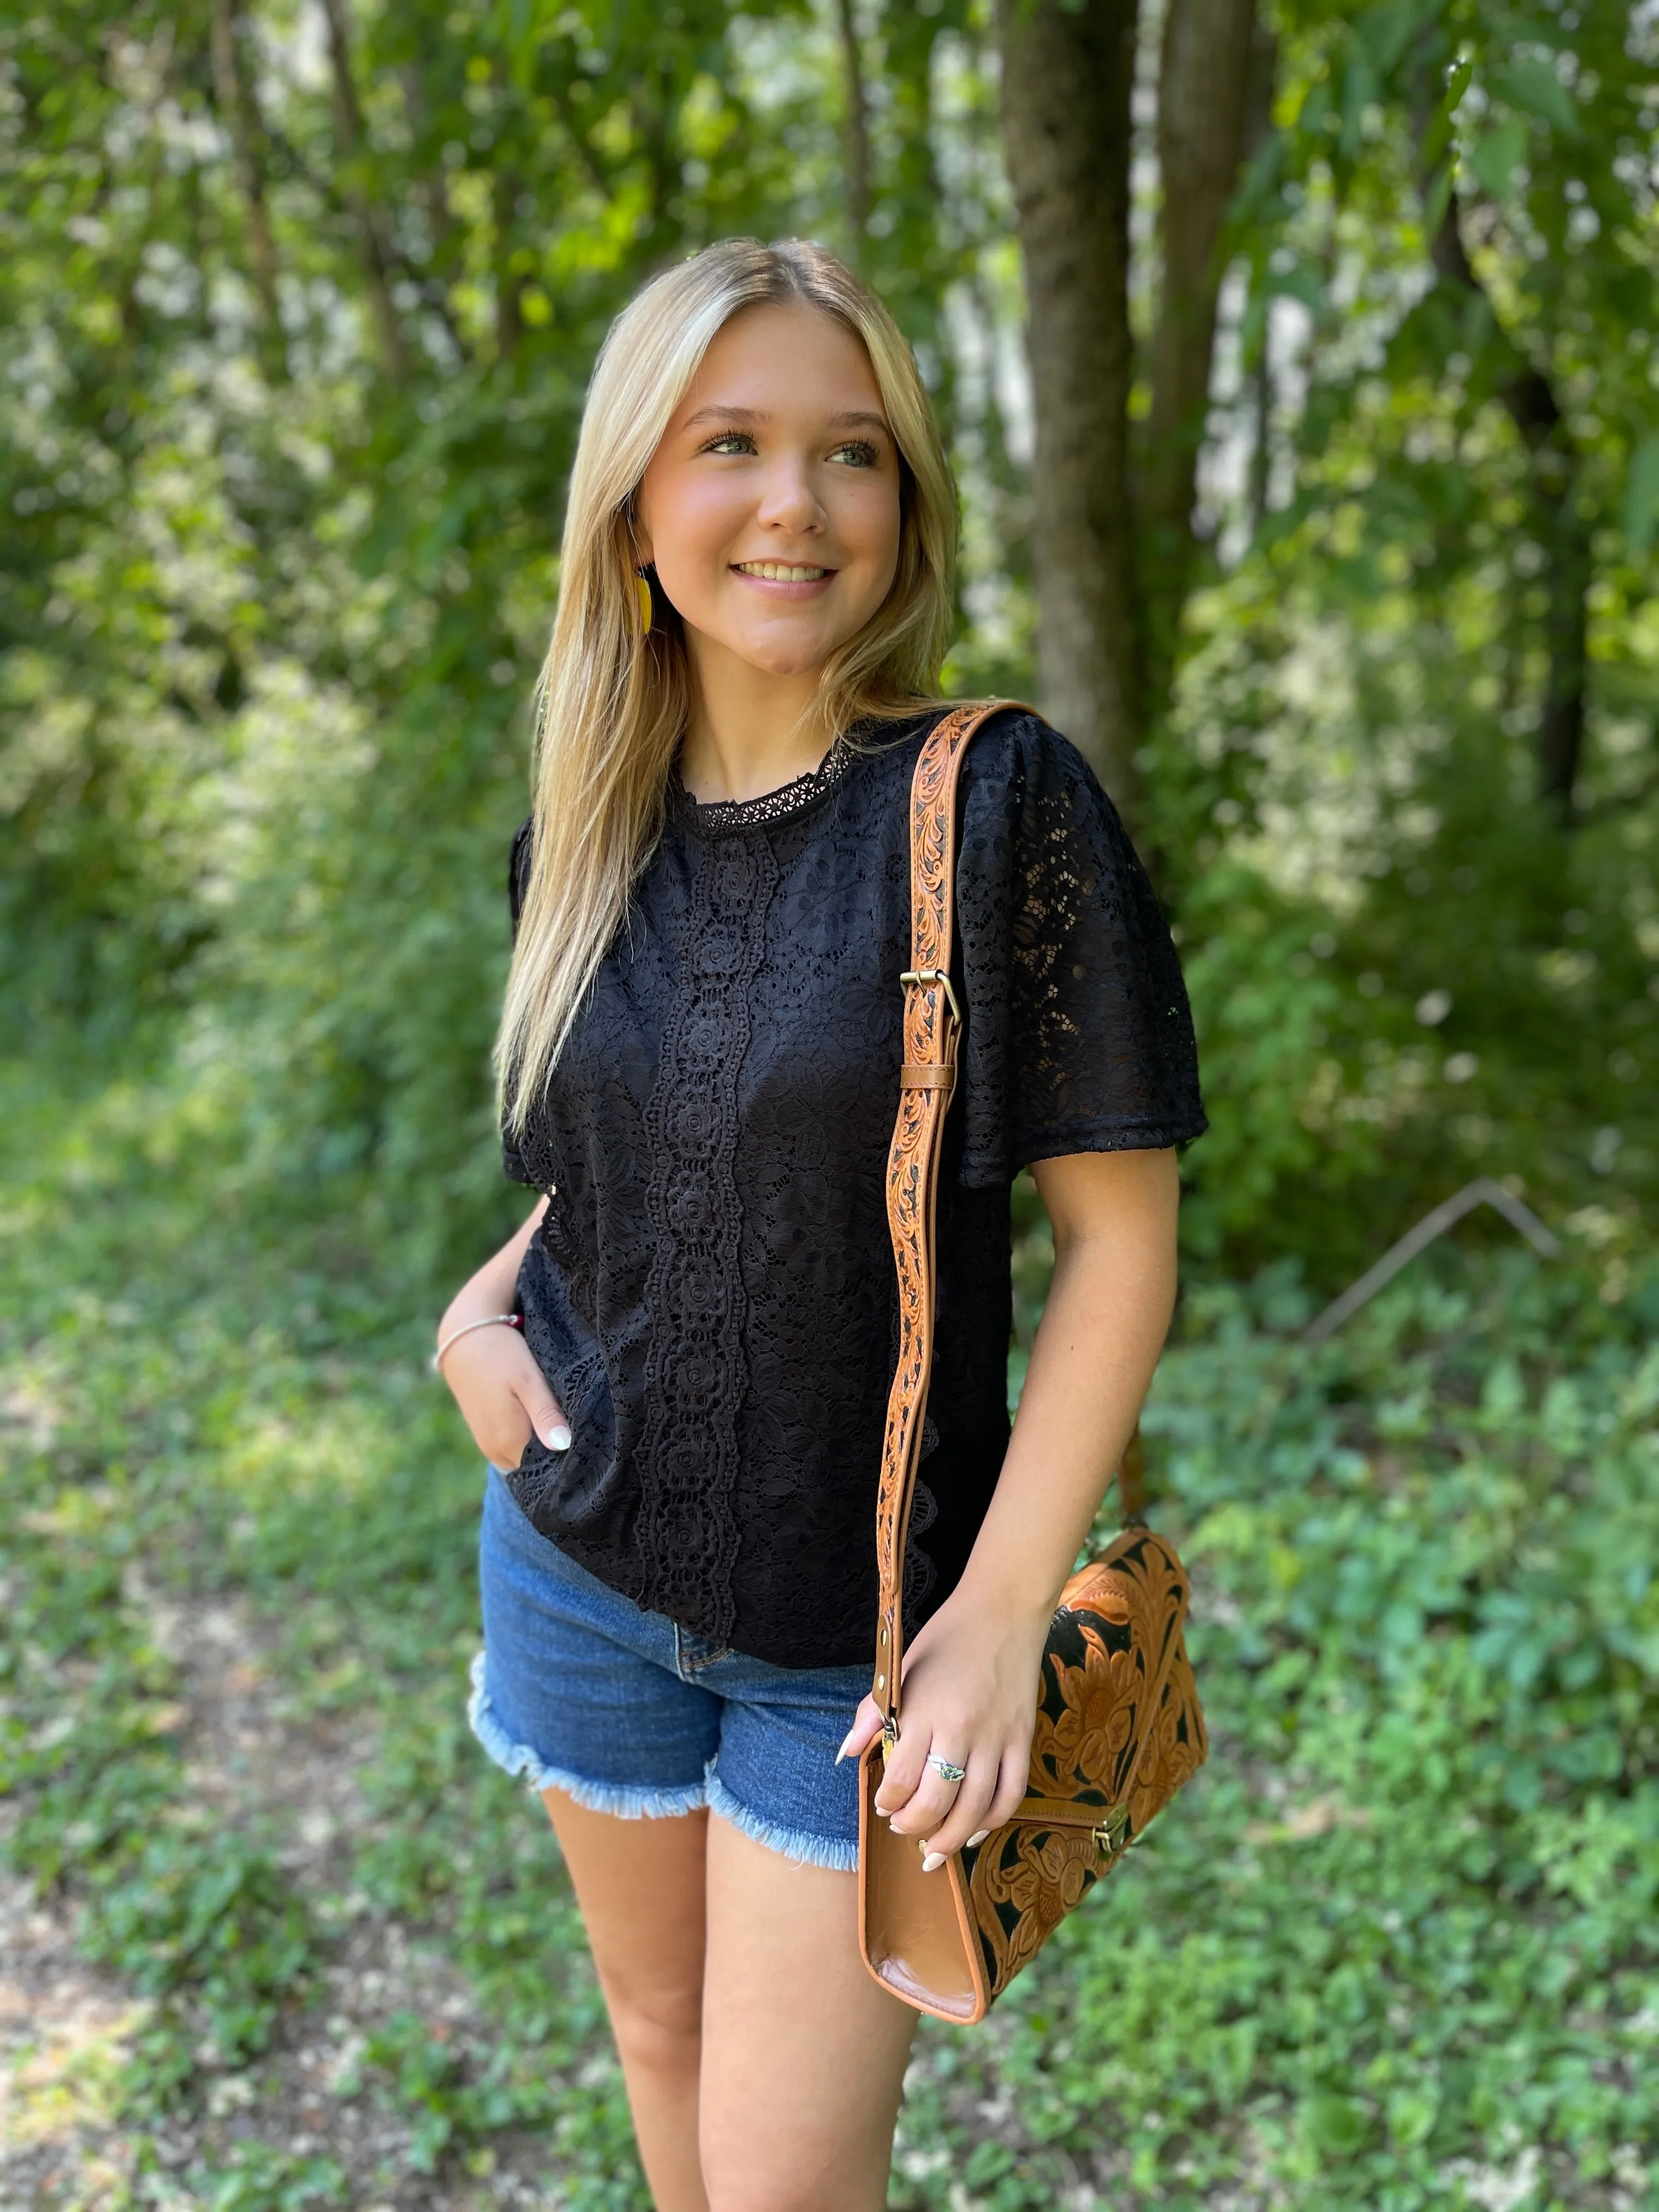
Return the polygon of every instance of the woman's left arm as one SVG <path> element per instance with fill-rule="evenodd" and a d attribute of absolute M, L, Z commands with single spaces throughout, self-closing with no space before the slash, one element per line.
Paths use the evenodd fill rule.
<path fill-rule="evenodd" d="M 1174 1150 L 1073 1155 L 1037 1164 L 1031 1170 L 1053 1223 L 1056 1263 L 1006 1460 L 989 1508 L 959 1585 L 911 1642 L 903 1662 L 901 1731 L 875 1802 L 895 1831 L 919 1838 L 934 1863 L 1012 1817 L 1025 1790 L 1042 1656 L 1054 1607 L 1133 1431 L 1168 1329 L 1175 1297 L 1178 1176 Z M 878 1710 L 866 1698 L 843 1749 L 856 1753 L 879 1730 Z M 967 1771 L 959 1786 L 945 1781 L 927 1763 L 930 1752 Z"/>

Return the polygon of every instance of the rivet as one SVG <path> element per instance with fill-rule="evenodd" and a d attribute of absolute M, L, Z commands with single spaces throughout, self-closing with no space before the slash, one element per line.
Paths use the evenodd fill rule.
<path fill-rule="evenodd" d="M 885 1685 L 885 1677 L 884 1674 L 878 1672 L 876 1678 L 876 1686 L 878 1690 L 884 1690 Z"/>

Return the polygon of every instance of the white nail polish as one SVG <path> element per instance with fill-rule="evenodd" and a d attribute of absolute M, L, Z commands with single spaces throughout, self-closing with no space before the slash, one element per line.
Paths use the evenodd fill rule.
<path fill-rule="evenodd" d="M 945 1856 L 936 1852 L 928 1852 L 922 1860 L 922 1871 L 926 1874 L 936 1870 L 945 1863 Z"/>
<path fill-rule="evenodd" d="M 567 1426 L 556 1425 L 550 1429 L 547 1435 L 546 1439 L 549 1448 L 556 1452 L 562 1452 L 569 1449 L 572 1443 L 572 1432 Z"/>
<path fill-rule="evenodd" d="M 968 1838 L 966 1848 L 977 1848 L 986 1841 L 991 1831 L 988 1829 L 980 1831 Z"/>

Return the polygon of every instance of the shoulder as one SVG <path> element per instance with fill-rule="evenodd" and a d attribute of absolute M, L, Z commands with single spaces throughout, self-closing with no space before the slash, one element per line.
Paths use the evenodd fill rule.
<path fill-rule="evenodd" d="M 1073 743 L 1030 708 L 1016 702 L 995 709 L 971 739 L 961 769 L 963 788 L 981 799 L 999 796 L 1015 813 L 1052 801 L 1081 800 L 1115 821 L 1115 811 L 1086 760 Z"/>
<path fill-rule="evenodd" d="M 1086 872 L 1113 874 L 1139 866 L 1125 825 L 1088 761 L 1071 741 L 1029 707 L 1011 706 L 995 713 L 971 739 L 962 770 L 963 793 L 960 811 L 964 854 L 989 841 L 1007 847 L 1018 872 L 1024 875 L 1049 859 L 1076 861 L 1085 849 L 1095 863 Z"/>

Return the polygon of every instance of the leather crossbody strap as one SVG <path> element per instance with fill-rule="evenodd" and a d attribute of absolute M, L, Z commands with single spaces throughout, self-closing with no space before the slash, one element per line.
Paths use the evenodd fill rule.
<path fill-rule="evenodd" d="M 887 1210 L 896 1267 L 899 1299 L 899 1351 L 886 1416 L 877 1510 L 878 1611 L 872 1692 L 889 1743 L 896 1736 L 903 1648 L 902 1597 L 903 1566 L 934 1348 L 936 1194 L 943 1125 L 955 1085 L 962 1019 L 950 975 L 953 947 L 957 791 L 960 766 L 970 739 L 993 714 L 1022 702 L 999 700 L 953 709 L 937 724 L 922 746 L 913 777 L 910 803 L 911 964 L 901 978 L 905 992 L 900 1097 L 887 1172 Z M 1118 1480 L 1125 1525 L 1142 1524 L 1146 1495 L 1144 1453 L 1138 1426 L 1125 1452 Z"/>
<path fill-rule="evenodd" d="M 972 736 L 991 715 L 1018 702 L 997 701 L 953 709 L 939 722 L 922 744 L 910 794 L 911 960 L 902 979 L 905 993 L 900 1097 L 887 1172 L 887 1210 L 896 1265 L 899 1302 L 899 1351 L 886 1416 L 877 1510 L 877 1552 L 879 1591 L 873 1691 L 890 1742 L 896 1734 L 902 1649 L 903 1565 L 934 1344 L 935 1205 L 942 1129 L 955 1084 L 962 1021 L 950 975 L 953 945 L 957 786 L 961 762 Z"/>

